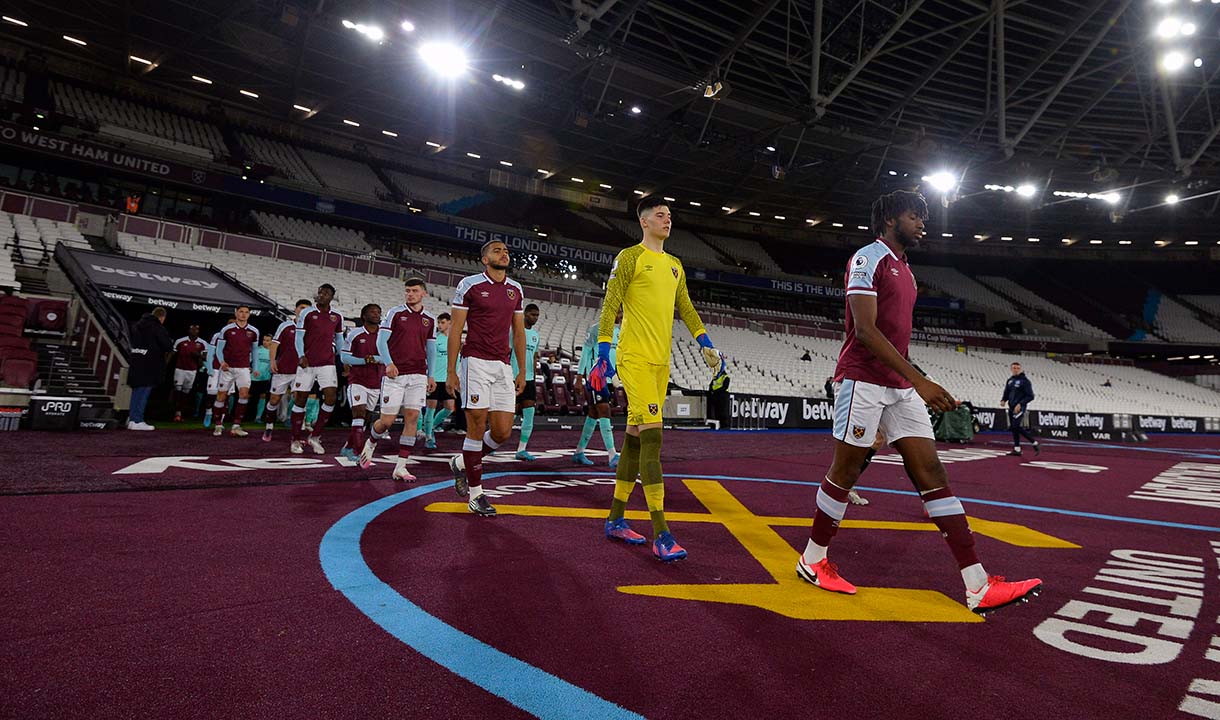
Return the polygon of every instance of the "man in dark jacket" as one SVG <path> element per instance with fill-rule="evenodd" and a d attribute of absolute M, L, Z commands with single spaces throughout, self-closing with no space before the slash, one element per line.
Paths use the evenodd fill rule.
<path fill-rule="evenodd" d="M 1022 370 L 1020 362 L 1013 362 L 1010 367 L 1012 375 L 1008 380 L 1002 396 L 1001 404 L 1008 408 L 1009 424 L 1012 431 L 1014 448 L 1008 455 L 1021 456 L 1020 437 L 1023 436 L 1032 443 L 1036 455 L 1040 453 L 1040 447 L 1038 442 L 1022 424 L 1029 403 L 1034 400 L 1032 385 Z"/>
<path fill-rule="evenodd" d="M 131 362 L 126 382 L 132 387 L 128 425 L 129 430 L 155 430 L 153 426 L 144 422 L 144 414 L 151 392 L 161 382 L 166 366 L 166 356 L 172 349 L 173 344 L 168 331 L 163 327 L 167 312 L 164 307 L 155 307 L 151 312 L 143 315 L 130 330 L 130 349 Z"/>

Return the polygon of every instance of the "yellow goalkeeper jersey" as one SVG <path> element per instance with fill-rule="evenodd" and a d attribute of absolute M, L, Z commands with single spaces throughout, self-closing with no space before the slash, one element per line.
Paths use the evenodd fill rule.
<path fill-rule="evenodd" d="M 598 342 L 610 342 L 619 305 L 624 309 L 619 339 L 618 358 L 620 362 L 639 362 L 669 366 L 675 308 L 694 338 L 706 331 L 689 297 L 684 269 L 679 259 L 667 253 L 650 251 L 642 243 L 622 250 L 617 256 L 610 274 L 600 317 Z"/>

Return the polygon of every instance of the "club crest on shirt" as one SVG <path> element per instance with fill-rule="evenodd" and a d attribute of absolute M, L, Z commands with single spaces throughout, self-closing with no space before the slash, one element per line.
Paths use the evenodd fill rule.
<path fill-rule="evenodd" d="M 473 405 L 473 403 L 478 403 L 479 401 L 480 396 L 478 394 L 474 394 L 470 396 L 470 401 Z"/>
<path fill-rule="evenodd" d="M 506 291 L 507 296 L 509 300 L 515 300 L 516 296 L 515 290 L 509 287 Z"/>
<path fill-rule="evenodd" d="M 422 325 L 426 328 L 430 326 L 431 320 L 426 317 L 422 319 Z"/>
<path fill-rule="evenodd" d="M 673 266 L 671 266 L 671 271 L 675 279 L 679 279 L 679 272 L 677 267 Z"/>
<path fill-rule="evenodd" d="M 654 403 L 649 403 L 648 408 L 649 414 L 654 415 L 658 414 L 658 404 Z"/>
<path fill-rule="evenodd" d="M 853 425 L 852 428 L 852 432 L 853 438 L 858 440 L 863 438 L 865 434 L 865 429 L 863 426 Z"/>

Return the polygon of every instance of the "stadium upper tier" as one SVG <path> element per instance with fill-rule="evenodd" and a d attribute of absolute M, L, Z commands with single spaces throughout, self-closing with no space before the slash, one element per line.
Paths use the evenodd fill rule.
<path fill-rule="evenodd" d="M 973 349 L 963 354 L 950 345 L 912 344 L 911 358 L 958 398 L 985 407 L 997 407 L 1013 357 L 1020 357 L 1038 395 L 1033 408 L 1086 412 L 1172 414 L 1211 417 L 1220 407 L 1220 392 L 1128 366 L 1065 363 L 1040 356 Z M 362 305 L 375 302 L 386 309 L 403 301 L 402 283 L 398 278 L 365 274 L 119 233 L 119 247 L 127 253 L 213 264 L 287 307 L 325 281 L 338 288 L 336 304 L 346 317 L 354 321 Z M 709 335 L 726 355 L 734 392 L 789 396 L 824 397 L 823 384 L 832 375 L 842 342 L 709 324 Z M 597 309 L 541 301 L 542 318 L 538 326 L 543 351 L 560 349 L 578 356 L 588 327 L 597 319 Z M 686 389 L 705 389 L 711 376 L 685 326 L 675 320 L 672 348 L 671 381 Z M 446 309 L 453 287 L 429 287 L 428 310 L 439 313 Z M 807 350 L 812 360 L 800 359 Z"/>

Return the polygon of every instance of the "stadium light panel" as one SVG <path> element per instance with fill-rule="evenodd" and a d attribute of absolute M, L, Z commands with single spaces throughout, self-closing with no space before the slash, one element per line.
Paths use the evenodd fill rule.
<path fill-rule="evenodd" d="M 721 210 L 725 212 L 732 212 L 732 208 L 727 206 L 721 206 Z"/>
<path fill-rule="evenodd" d="M 1191 246 L 1195 246 L 1199 244 L 1199 242 L 1195 240 L 1185 241 L 1184 245 Z"/>
<path fill-rule="evenodd" d="M 776 215 L 775 214 L 774 219 L 779 220 L 786 220 L 786 217 L 781 215 Z"/>
<path fill-rule="evenodd" d="M 23 27 L 28 27 L 28 23 L 24 21 L 6 15 L 0 16 L 0 17 L 4 22 L 6 22 Z"/>
<path fill-rule="evenodd" d="M 867 231 L 869 229 L 868 226 L 864 225 L 858 225 L 856 229 L 861 230 Z"/>
<path fill-rule="evenodd" d="M 443 146 L 442 145 L 433 141 L 426 141 L 425 144 L 430 147 L 434 148 L 439 149 Z"/>
<path fill-rule="evenodd" d="M 343 123 L 350 126 L 356 127 L 360 127 L 360 123 L 349 119 L 343 119 Z"/>
<path fill-rule="evenodd" d="M 1040 238 L 1032 237 L 1030 237 L 1026 240 L 1030 243 L 1038 243 L 1040 242 Z"/>
<path fill-rule="evenodd" d="M 951 192 L 958 185 L 958 178 L 950 172 L 945 171 L 941 171 L 927 176 L 923 176 L 923 180 L 929 183 L 934 190 L 943 193 Z"/>
<path fill-rule="evenodd" d="M 1089 241 L 1090 246 L 1091 245 L 1099 245 L 1104 244 L 1102 240 L 1095 239 Z"/>
<path fill-rule="evenodd" d="M 580 178 L 576 177 L 571 177 L 570 180 L 577 183 L 584 183 L 584 180 Z"/>
<path fill-rule="evenodd" d="M 540 237 L 548 237 L 548 234 L 540 231 L 536 234 Z"/>
<path fill-rule="evenodd" d="M 1185 64 L 1185 57 L 1180 51 L 1170 51 L 1163 56 L 1161 60 L 1161 65 L 1164 70 L 1171 72 L 1178 70 Z"/>
<path fill-rule="evenodd" d="M 466 71 L 468 62 L 465 51 L 460 47 L 452 43 L 436 42 L 429 42 L 422 45 L 419 50 L 420 57 L 431 70 L 441 76 L 450 79 L 458 77 Z"/>
<path fill-rule="evenodd" d="M 754 211 L 749 211 L 749 215 L 753 217 L 759 217 L 761 213 Z"/>
<path fill-rule="evenodd" d="M 1073 242 L 1071 238 L 1062 238 L 1060 243 L 1066 244 L 1070 244 Z"/>
<path fill-rule="evenodd" d="M 636 195 L 642 196 L 645 194 L 644 191 L 640 190 L 637 189 L 632 192 Z"/>
<path fill-rule="evenodd" d="M 663 196 L 663 200 L 664 200 L 668 202 L 676 202 L 676 198 L 667 196 Z"/>
<path fill-rule="evenodd" d="M 1183 24 L 1180 18 L 1172 16 L 1162 19 L 1157 25 L 1155 31 L 1157 36 L 1166 39 L 1177 36 L 1183 29 Z"/>
<path fill-rule="evenodd" d="M 1028 182 L 1017 187 L 1016 190 L 1017 194 L 1025 198 L 1032 197 L 1036 192 L 1036 187 Z"/>
<path fill-rule="evenodd" d="M 138 56 L 131 55 L 129 58 L 132 61 L 149 66 L 153 65 L 152 61 Z"/>
<path fill-rule="evenodd" d="M 545 174 L 549 175 L 550 171 L 546 169 L 538 169 L 537 172 L 541 174 Z"/>
<path fill-rule="evenodd" d="M 635 115 L 641 114 L 642 110 L 638 105 L 634 105 L 630 107 L 630 112 Z"/>
<path fill-rule="evenodd" d="M 840 228 L 844 227 L 843 223 L 835 222 L 831 223 L 833 227 Z"/>
<path fill-rule="evenodd" d="M 475 159 L 481 159 L 481 155 L 472 152 L 468 152 L 467 151 L 466 156 Z"/>
<path fill-rule="evenodd" d="M 415 30 L 415 26 L 412 22 L 408 20 L 404 20 L 400 25 L 400 27 L 404 32 L 409 33 L 413 32 Z"/>
<path fill-rule="evenodd" d="M 1177 194 L 1171 193 L 1165 196 L 1165 202 L 1171 205 L 1175 204 L 1179 202 L 1180 198 Z"/>
<path fill-rule="evenodd" d="M 897 171 L 891 170 L 887 173 L 891 176 L 897 176 Z"/>
<path fill-rule="evenodd" d="M 87 43 L 84 41 L 69 35 L 62 35 L 63 39 L 71 43 L 81 46 L 87 46 Z"/>
<path fill-rule="evenodd" d="M 689 201 L 689 204 L 694 207 L 701 207 L 701 203 L 696 201 Z"/>
<path fill-rule="evenodd" d="M 293 104 L 293 108 L 306 113 L 312 113 L 313 111 L 312 109 L 298 104 Z"/>
<path fill-rule="evenodd" d="M 1197 31 L 1197 26 L 1191 22 L 1187 22 L 1182 24 L 1180 31 L 1181 35 L 1189 37 L 1193 35 Z"/>
<path fill-rule="evenodd" d="M 1133 241 L 1127 240 L 1120 240 L 1118 244 L 1121 245 L 1131 245 Z"/>
<path fill-rule="evenodd" d="M 765 148 L 767 152 L 774 152 L 776 151 L 776 147 L 772 145 L 767 145 Z"/>
<path fill-rule="evenodd" d="M 603 183 L 599 183 L 599 187 L 603 189 L 610 190 L 612 189 L 612 186 L 608 184 Z"/>
<path fill-rule="evenodd" d="M 196 81 L 205 84 L 211 85 L 214 82 L 209 79 L 201 76 L 195 75 L 191 75 L 191 78 Z"/>
<path fill-rule="evenodd" d="M 981 241 L 985 239 L 985 236 L 977 234 L 976 234 L 972 237 L 976 240 Z"/>
<path fill-rule="evenodd" d="M 1012 241 L 1013 238 L 1010 236 L 1001 236 L 1001 240 L 1006 241 Z"/>
<path fill-rule="evenodd" d="M 389 137 L 396 138 L 398 137 L 398 133 L 392 131 L 386 130 L 382 130 L 381 133 Z"/>
<path fill-rule="evenodd" d="M 342 25 L 347 29 L 356 29 L 356 24 L 349 20 L 345 19 L 342 21 Z"/>
<path fill-rule="evenodd" d="M 952 238 L 954 234 L 946 232 L 942 232 L 942 237 L 947 238 Z"/>
<path fill-rule="evenodd" d="M 254 99 L 258 99 L 260 97 L 259 94 L 244 89 L 240 89 L 239 92 L 243 95 Z"/>
<path fill-rule="evenodd" d="M 380 43 L 384 39 L 385 35 L 384 31 L 380 27 L 374 26 L 366 26 L 362 29 L 357 27 L 369 40 Z"/>
<path fill-rule="evenodd" d="M 1201 57 L 1196 57 L 1193 62 L 1193 66 L 1196 68 L 1201 68 L 1203 65 L 1203 61 Z"/>
<path fill-rule="evenodd" d="M 503 160 L 499 161 L 499 162 L 502 166 L 509 167 L 513 167 L 513 163 L 509 161 Z"/>

